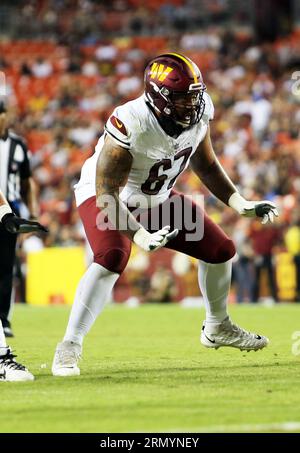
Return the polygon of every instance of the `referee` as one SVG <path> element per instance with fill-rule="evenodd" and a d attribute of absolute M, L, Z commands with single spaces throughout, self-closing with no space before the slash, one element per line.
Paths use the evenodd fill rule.
<path fill-rule="evenodd" d="M 3 328 L 0 319 L 0 383 L 4 381 L 31 381 L 35 378 L 28 370 L 28 369 L 21 364 L 15 361 L 15 356 L 12 352 L 11 348 L 7 345 Z M 11 234 L 34 232 L 40 231 L 41 232 L 47 232 L 47 229 L 42 225 L 37 222 L 24 219 L 18 217 L 14 215 L 0 189 L 0 223 L 7 232 Z"/>
<path fill-rule="evenodd" d="M 8 128 L 8 123 L 7 112 L 5 104 L 0 101 L 0 189 L 7 200 L 13 212 L 18 216 L 21 202 L 23 201 L 28 208 L 30 219 L 35 220 L 38 215 L 38 205 L 35 190 L 35 186 L 31 174 L 27 148 L 22 138 L 11 132 Z M 6 337 L 12 337 L 13 335 L 9 319 L 12 297 L 13 271 L 16 251 L 16 245 L 17 235 L 10 234 L 1 223 L 0 226 L 0 318 L 2 322 L 4 332 Z"/>

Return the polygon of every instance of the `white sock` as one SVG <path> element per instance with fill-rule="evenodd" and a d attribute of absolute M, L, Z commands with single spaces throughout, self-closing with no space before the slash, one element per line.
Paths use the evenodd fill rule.
<path fill-rule="evenodd" d="M 119 277 L 119 274 L 110 272 L 102 266 L 96 263 L 92 263 L 80 281 L 76 293 L 75 298 L 64 339 L 64 341 L 71 341 L 76 343 L 82 345 L 84 337 L 89 331 L 97 317 L 103 309 L 110 296 L 111 292 L 116 281 Z"/>
<path fill-rule="evenodd" d="M 0 321 L 0 356 L 5 355 L 7 352 L 7 346 L 5 336 L 3 329 L 1 319 Z"/>
<path fill-rule="evenodd" d="M 206 323 L 210 323 L 214 324 L 222 322 L 228 315 L 227 312 L 227 301 L 231 283 L 232 259 L 224 263 L 210 264 L 199 260 L 198 276 L 199 284 L 204 300 L 206 312 Z"/>

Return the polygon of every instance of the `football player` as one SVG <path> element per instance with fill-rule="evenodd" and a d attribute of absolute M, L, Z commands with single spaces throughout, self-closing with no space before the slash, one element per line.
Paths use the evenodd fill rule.
<path fill-rule="evenodd" d="M 0 319 L 0 381 L 30 381 L 34 380 L 34 376 L 28 371 L 26 367 L 16 361 L 11 349 L 7 346 L 2 324 Z M 11 209 L 1 191 L 0 192 L 0 221 L 2 225 L 9 233 L 45 232 L 49 231 L 46 228 L 37 222 L 29 221 L 18 217 L 14 215 Z"/>
<path fill-rule="evenodd" d="M 63 341 L 57 346 L 52 367 L 53 376 L 69 376 L 81 374 L 78 363 L 81 353 L 83 340 L 111 294 L 113 287 L 128 262 L 132 241 L 145 251 L 154 251 L 163 246 L 186 254 L 199 260 L 199 284 L 206 306 L 206 319 L 202 327 L 200 342 L 209 349 L 229 346 L 248 351 L 262 349 L 268 344 L 268 338 L 247 331 L 233 323 L 227 314 L 227 302 L 231 279 L 232 258 L 235 254 L 235 247 L 232 241 L 203 211 L 201 207 L 184 194 L 177 193 L 173 188 L 178 177 L 189 166 L 216 197 L 242 215 L 252 217 L 262 217 L 262 223 L 273 221 L 278 214 L 275 205 L 268 201 L 246 201 L 223 170 L 214 152 L 210 137 L 210 123 L 214 115 L 214 108 L 210 97 L 206 91 L 200 70 L 191 59 L 176 53 L 168 53 L 157 57 L 148 64 L 145 71 L 145 91 L 142 96 L 116 108 L 106 123 L 105 131 L 98 143 L 94 154 L 83 166 L 79 183 L 75 187 L 76 201 L 89 243 L 93 251 L 94 260 L 79 283 L 66 332 Z M 202 219 L 205 233 L 197 241 L 189 239 L 185 214 L 179 214 L 177 209 L 169 210 L 171 198 L 182 201 L 183 213 L 190 213 L 192 218 Z M 139 205 L 140 216 L 136 216 L 132 210 Z M 156 226 L 152 227 L 152 217 L 155 217 Z M 165 221 L 165 212 L 169 212 L 169 219 Z"/>

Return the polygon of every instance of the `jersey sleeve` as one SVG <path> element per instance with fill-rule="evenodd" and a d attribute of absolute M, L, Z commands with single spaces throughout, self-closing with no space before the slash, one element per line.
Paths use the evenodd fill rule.
<path fill-rule="evenodd" d="M 129 149 L 132 147 L 133 129 L 132 120 L 130 112 L 126 110 L 126 105 L 124 105 L 115 109 L 113 113 L 109 118 L 105 126 L 105 132 L 120 146 Z"/>

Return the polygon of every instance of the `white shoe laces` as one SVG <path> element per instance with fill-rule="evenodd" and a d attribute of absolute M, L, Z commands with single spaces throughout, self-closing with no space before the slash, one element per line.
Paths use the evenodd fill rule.
<path fill-rule="evenodd" d="M 252 332 L 247 331 L 244 329 L 235 324 L 231 323 L 224 329 L 224 330 L 228 332 L 229 333 L 237 335 L 235 334 L 237 334 L 242 337 L 251 336 L 251 338 L 254 334 L 250 333 Z"/>
<path fill-rule="evenodd" d="M 57 363 L 58 365 L 67 366 L 73 366 L 77 364 L 77 362 L 81 357 L 80 353 L 78 353 L 74 350 L 67 349 L 57 350 Z"/>
<path fill-rule="evenodd" d="M 228 339 L 236 341 L 241 341 L 246 343 L 244 344 L 248 344 L 248 343 L 253 341 L 257 342 L 263 339 L 261 336 L 257 337 L 257 334 L 247 331 L 244 329 L 235 324 L 233 324 L 230 320 L 222 325 L 220 334 L 225 340 L 224 336 L 227 336 Z"/>

